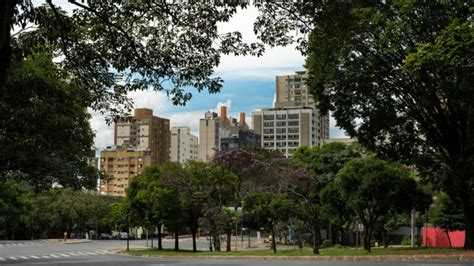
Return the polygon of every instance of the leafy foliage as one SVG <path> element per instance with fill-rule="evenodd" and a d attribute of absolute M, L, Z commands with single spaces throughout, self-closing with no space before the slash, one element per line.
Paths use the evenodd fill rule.
<path fill-rule="evenodd" d="M 0 157 L 0 173 L 17 172 L 32 185 L 38 189 L 51 186 L 54 182 L 66 187 L 83 188 L 91 188 L 96 186 L 96 171 L 87 163 L 93 143 L 93 133 L 90 127 L 89 118 L 81 92 L 72 84 L 68 83 L 55 64 L 52 63 L 52 54 L 47 52 L 33 55 L 26 58 L 13 61 L 6 84 L 0 86 L 1 95 L 0 102 L 0 146 L 2 150 Z"/>
<path fill-rule="evenodd" d="M 33 6 L 29 1 L 22 4 L 10 0 L 1 3 L 3 7 L 14 5 L 15 10 L 4 23 L 12 23 L 1 28 L 8 29 L 13 25 L 25 28 L 34 23 L 36 29 L 17 33 L 12 38 L 13 48 L 22 50 L 26 54 L 37 51 L 44 44 L 52 46 L 56 52 L 64 58 L 60 68 L 71 75 L 71 82 L 90 94 L 89 102 L 94 109 L 108 110 L 114 113 L 129 110 L 132 103 L 126 96 L 127 91 L 152 89 L 158 91 L 166 91 L 174 104 L 184 105 L 193 96 L 186 88 L 193 87 L 198 91 L 207 90 L 211 93 L 219 92 L 222 86 L 223 79 L 213 76 L 214 68 L 218 65 L 223 54 L 246 55 L 261 55 L 264 49 L 262 44 L 254 43 L 248 44 L 243 42 L 240 32 L 218 32 L 217 23 L 227 22 L 237 10 L 246 7 L 246 3 L 200 3 L 149 1 L 134 2 L 125 0 L 117 1 L 68 1 L 75 9 L 71 12 L 66 12 L 50 0 L 39 6 Z M 1 48 L 11 45 L 2 39 Z M 9 63 L 2 60 L 2 69 L 6 69 Z M 9 35 L 9 31 L 1 34 Z"/>
<path fill-rule="evenodd" d="M 357 215 L 364 227 L 364 247 L 370 252 L 371 235 L 375 224 L 382 216 L 386 216 L 391 211 L 395 213 L 410 210 L 414 207 L 416 194 L 419 194 L 415 180 L 411 178 L 409 170 L 398 165 L 390 164 L 387 162 L 370 156 L 368 157 L 355 159 L 347 163 L 344 167 L 337 175 L 334 185 L 339 188 L 338 195 L 345 204 L 347 209 L 352 211 Z"/>

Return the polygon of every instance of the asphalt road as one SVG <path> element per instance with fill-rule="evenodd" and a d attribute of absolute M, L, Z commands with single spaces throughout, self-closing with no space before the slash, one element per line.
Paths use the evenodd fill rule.
<path fill-rule="evenodd" d="M 66 244 L 60 244 L 49 241 L 0 241 L 0 265 L 66 265 L 70 266 L 77 265 L 174 265 L 233 265 L 238 266 L 263 265 L 299 265 L 303 266 L 310 265 L 326 265 L 335 266 L 358 265 L 374 265 L 393 266 L 398 265 L 409 266 L 413 265 L 422 266 L 428 265 L 433 266 L 441 266 L 445 265 L 456 266 L 474 266 L 474 263 L 446 262 L 421 262 L 417 263 L 409 262 L 369 262 L 359 261 L 355 262 L 333 261 L 328 262 L 324 261 L 295 261 L 273 260 L 231 260 L 213 259 L 209 260 L 199 259 L 168 259 L 136 257 L 117 254 L 116 250 L 125 248 L 126 241 L 110 240 L 112 241 L 93 241 L 88 243 Z M 130 248 L 145 247 L 145 241 L 130 241 Z M 190 247 L 191 241 L 184 239 L 180 243 L 183 248 Z M 204 238 L 199 242 L 199 246 L 204 249 L 208 247 Z M 171 239 L 164 241 L 165 247 L 173 247 L 173 242 Z"/>

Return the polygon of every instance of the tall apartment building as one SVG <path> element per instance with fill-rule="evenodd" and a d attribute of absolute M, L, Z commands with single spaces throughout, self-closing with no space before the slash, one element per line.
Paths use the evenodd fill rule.
<path fill-rule="evenodd" d="M 170 144 L 171 140 L 170 123 L 168 119 L 153 116 L 153 112 L 151 109 L 142 108 L 134 110 L 134 116 L 115 117 L 114 144 L 101 152 L 101 166 L 100 168 L 102 176 L 100 183 L 100 193 L 115 196 L 124 196 L 125 190 L 133 177 L 141 172 L 145 166 L 167 162 L 170 158 Z"/>
<path fill-rule="evenodd" d="M 307 75 L 306 71 L 299 71 L 292 75 L 276 76 L 276 100 L 273 108 L 267 108 L 252 112 L 253 122 L 253 126 L 255 133 L 261 135 L 262 147 L 266 149 L 280 150 L 287 156 L 291 155 L 294 150 L 301 146 L 306 146 L 311 147 L 321 145 L 323 140 L 329 138 L 329 115 L 322 116 L 317 108 L 313 97 L 309 92 L 305 82 Z"/>
<path fill-rule="evenodd" d="M 254 131 L 261 136 L 262 147 L 266 149 L 278 150 L 287 156 L 291 155 L 294 150 L 301 146 L 306 146 L 311 147 L 319 145 L 319 142 L 315 134 L 317 122 L 317 117 L 313 109 L 309 107 L 294 107 L 270 108 L 252 112 Z"/>
<path fill-rule="evenodd" d="M 219 141 L 220 128 L 223 123 L 223 119 L 217 115 L 217 113 L 211 111 L 207 111 L 203 119 L 200 119 L 199 134 L 199 141 L 198 156 L 199 160 L 204 161 L 209 161 L 215 154 L 218 150 L 220 145 Z"/>
<path fill-rule="evenodd" d="M 295 74 L 278 76 L 276 78 L 276 95 L 275 108 L 293 107 L 300 106 L 312 107 L 314 109 L 317 122 L 316 133 L 316 137 L 322 140 L 329 138 L 329 115 L 321 115 L 319 110 L 316 107 L 314 97 L 310 92 L 305 82 L 308 76 L 307 71 L 296 71 Z"/>
<path fill-rule="evenodd" d="M 215 154 L 223 148 L 237 147 L 241 144 L 252 145 L 258 145 L 249 135 L 242 134 L 242 131 L 252 133 L 245 121 L 245 113 L 240 113 L 240 119 L 231 118 L 227 116 L 227 106 L 221 106 L 220 111 L 220 117 L 217 113 L 210 111 L 206 112 L 204 118 L 200 119 L 198 159 L 202 161 L 208 161 L 212 159 Z"/>
<path fill-rule="evenodd" d="M 198 137 L 191 134 L 189 127 L 173 127 L 171 131 L 171 148 L 170 155 L 171 161 L 175 162 L 184 163 L 189 160 L 198 160 Z"/>
<path fill-rule="evenodd" d="M 134 110 L 134 116 L 117 117 L 115 120 L 115 130 L 114 145 L 119 146 L 125 144 L 136 147 L 137 149 L 148 148 L 151 152 L 151 157 L 152 163 L 161 163 L 169 161 L 171 140 L 170 123 L 169 119 L 153 116 L 153 110 L 145 108 L 139 108 Z"/>

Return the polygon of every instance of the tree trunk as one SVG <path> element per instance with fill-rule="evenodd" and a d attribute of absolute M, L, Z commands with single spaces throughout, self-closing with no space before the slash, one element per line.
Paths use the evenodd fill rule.
<path fill-rule="evenodd" d="M 160 223 L 157 227 L 158 229 L 157 236 L 158 248 L 159 250 L 163 250 L 162 241 L 162 234 L 161 229 L 161 225 Z"/>
<path fill-rule="evenodd" d="M 227 232 L 227 238 L 226 251 L 229 252 L 231 251 L 231 240 L 232 232 L 233 231 L 229 230 Z"/>
<path fill-rule="evenodd" d="M 449 232 L 448 230 L 445 230 L 446 235 L 448 239 L 449 248 L 452 248 L 452 245 L 450 237 Z"/>
<path fill-rule="evenodd" d="M 369 251 L 370 245 L 369 232 L 369 228 L 367 224 L 364 224 L 364 231 L 363 238 L 364 244 L 363 242 L 364 247 L 364 251 L 365 250 Z"/>
<path fill-rule="evenodd" d="M 369 224 L 368 232 L 367 241 L 367 250 L 370 254 L 371 250 L 371 242 L 372 228 L 372 224 Z"/>
<path fill-rule="evenodd" d="M 471 201 L 472 196 L 468 193 L 466 193 L 468 194 L 463 196 L 463 208 L 464 212 L 465 228 L 465 236 L 464 249 L 469 250 L 474 250 L 474 202 Z"/>
<path fill-rule="evenodd" d="M 174 249 L 175 251 L 179 251 L 179 230 L 177 227 L 175 230 L 175 245 Z"/>
<path fill-rule="evenodd" d="M 214 244 L 214 248 L 216 252 L 220 252 L 221 251 L 221 247 L 220 238 L 219 234 L 215 232 L 213 232 L 212 235 L 213 240 Z"/>
<path fill-rule="evenodd" d="M 126 250 L 129 251 L 129 237 L 130 231 L 128 225 L 127 227 L 127 240 L 126 238 L 127 242 L 127 246 Z"/>
<path fill-rule="evenodd" d="M 10 65 L 12 49 L 11 48 L 11 36 L 12 20 L 15 7 L 20 1 L 18 0 L 2 0 L 0 3 L 0 84 L 4 83 L 6 79 L 6 74 Z"/>
<path fill-rule="evenodd" d="M 275 253 L 277 252 L 276 247 L 276 237 L 273 223 L 272 222 L 271 227 L 272 241 L 271 245 L 274 252 Z"/>
<path fill-rule="evenodd" d="M 197 231 L 195 227 L 192 227 L 191 230 L 192 236 L 193 252 L 197 252 L 196 236 L 197 232 L 195 231 Z"/>
<path fill-rule="evenodd" d="M 387 230 L 384 228 L 382 228 L 382 240 L 384 248 L 388 248 L 388 241 Z"/>
<path fill-rule="evenodd" d="M 319 235 L 320 231 L 318 226 L 313 226 L 312 232 L 312 236 L 313 240 L 312 247 L 313 254 L 319 254 Z"/>

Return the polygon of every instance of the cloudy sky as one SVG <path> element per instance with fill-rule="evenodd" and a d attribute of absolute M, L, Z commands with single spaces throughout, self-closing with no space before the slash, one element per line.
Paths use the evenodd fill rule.
<path fill-rule="evenodd" d="M 216 74 L 226 80 L 220 94 L 208 94 L 207 92 L 193 93 L 193 98 L 185 107 L 172 105 L 164 93 L 148 91 L 131 92 L 129 96 L 134 100 L 135 108 L 148 108 L 153 109 L 154 115 L 170 119 L 172 126 L 189 126 L 194 135 L 198 136 L 199 126 L 199 119 L 203 117 L 205 112 L 209 110 L 217 111 L 218 107 L 223 104 L 227 105 L 229 116 L 238 117 L 238 112 L 245 112 L 247 116 L 247 121 L 251 121 L 251 111 L 253 110 L 272 106 L 275 88 L 275 75 L 291 74 L 295 71 L 303 69 L 304 57 L 292 47 L 280 47 L 272 49 L 268 48 L 265 54 L 261 57 L 246 57 L 224 56 L 221 60 L 220 66 L 216 68 Z M 244 41 L 255 41 L 256 37 L 253 32 L 253 22 L 257 15 L 257 10 L 253 7 L 239 11 L 230 22 L 218 26 L 221 32 L 240 31 L 243 35 Z M 105 119 L 100 113 L 91 111 L 91 125 L 96 134 L 95 145 L 99 150 L 113 144 L 113 127 L 106 124 Z M 335 127 L 335 121 L 331 119 L 331 137 L 343 137 L 343 132 Z M 67 10 L 70 7 L 65 0 L 55 1 Z M 36 0 L 33 3 L 39 3 L 44 1 Z"/>

